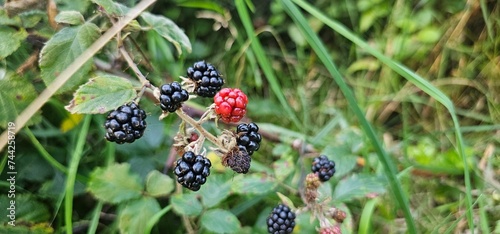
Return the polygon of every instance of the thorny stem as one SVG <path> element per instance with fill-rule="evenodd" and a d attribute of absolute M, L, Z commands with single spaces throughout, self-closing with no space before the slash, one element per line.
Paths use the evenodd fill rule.
<path fill-rule="evenodd" d="M 141 82 L 143 86 L 150 87 L 152 87 L 151 83 L 148 81 L 138 68 L 136 64 L 135 64 L 130 56 L 123 46 L 122 45 L 119 49 L 121 54 L 124 58 L 129 66 L 134 72 L 138 78 Z"/>
<path fill-rule="evenodd" d="M 221 149 L 224 149 L 224 147 L 221 143 L 216 137 L 206 130 L 196 121 L 188 115 L 181 109 L 180 108 L 176 110 L 176 114 L 186 122 L 198 131 L 203 136 L 214 144 Z"/>

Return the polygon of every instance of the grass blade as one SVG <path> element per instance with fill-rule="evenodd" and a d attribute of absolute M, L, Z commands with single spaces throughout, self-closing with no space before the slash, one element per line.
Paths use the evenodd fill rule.
<path fill-rule="evenodd" d="M 366 119 L 364 114 L 358 105 L 352 92 L 343 79 L 342 76 L 335 66 L 323 44 L 315 33 L 313 32 L 305 18 L 296 6 L 289 0 L 282 0 L 284 7 L 288 14 L 293 20 L 299 28 L 311 47 L 325 66 L 341 90 L 358 119 L 362 127 L 376 151 L 380 161 L 385 169 L 384 171 L 389 182 L 391 189 L 404 213 L 409 233 L 416 233 L 416 228 L 409 207 L 409 202 L 397 178 L 397 172 L 394 164 L 383 148 L 372 127 Z"/>
<path fill-rule="evenodd" d="M 315 17 L 343 36 L 381 61 L 386 65 L 399 74 L 433 98 L 442 104 L 448 111 L 452 119 L 456 140 L 456 148 L 464 164 L 464 175 L 466 191 L 466 210 L 467 218 L 470 230 L 474 230 L 474 223 L 473 223 L 471 186 L 469 168 L 465 152 L 462 134 L 454 106 L 450 99 L 442 92 L 426 80 L 401 64 L 387 57 L 379 51 L 371 47 L 364 41 L 341 24 L 329 18 L 306 2 L 301 0 L 294 0 L 295 3 Z"/>
<path fill-rule="evenodd" d="M 273 92 L 285 110 L 288 116 L 298 128 L 302 129 L 301 124 L 298 118 L 286 100 L 278 80 L 273 71 L 270 64 L 271 64 L 259 40 L 257 39 L 255 31 L 244 1 L 244 0 L 235 1 L 237 10 L 248 37 L 251 42 L 251 48 L 270 85 Z"/>
<path fill-rule="evenodd" d="M 72 155 L 67 178 L 65 190 L 65 225 L 67 234 L 72 234 L 72 224 L 73 202 L 73 198 L 75 181 L 79 163 L 82 155 L 84 145 L 85 145 L 87 135 L 89 128 L 91 117 L 91 115 L 87 115 L 84 120 L 78 136 L 76 146 L 74 150 Z"/>

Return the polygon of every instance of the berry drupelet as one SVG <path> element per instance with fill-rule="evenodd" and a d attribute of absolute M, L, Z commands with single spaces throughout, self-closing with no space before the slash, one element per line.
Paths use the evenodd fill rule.
<path fill-rule="evenodd" d="M 140 108 L 136 103 L 130 102 L 132 103 L 125 104 L 119 107 L 115 110 L 110 112 L 107 116 L 105 124 L 106 132 L 105 137 L 108 141 L 115 142 L 119 144 L 128 143 L 132 143 L 137 139 L 141 138 L 147 125 L 145 120 L 147 116 L 144 110 L 140 109 Z"/>
<path fill-rule="evenodd" d="M 250 155 L 252 155 L 254 151 L 256 151 L 260 148 L 261 136 L 258 132 L 259 130 L 257 124 L 253 123 L 246 124 L 242 123 L 244 124 L 239 124 L 237 127 L 237 143 L 240 148 L 244 148 L 248 153 Z"/>
<path fill-rule="evenodd" d="M 292 233 L 295 226 L 295 219 L 296 215 L 289 207 L 283 204 L 280 204 L 274 208 L 271 213 L 268 217 L 267 220 L 268 232 L 272 234 Z"/>
<path fill-rule="evenodd" d="M 215 108 L 215 112 L 223 122 L 230 123 L 234 123 L 239 122 L 243 118 L 246 113 L 246 107 L 248 103 L 248 99 L 246 95 L 240 90 L 236 88 L 224 88 L 217 93 L 214 97 Z"/>
<path fill-rule="evenodd" d="M 327 181 L 334 175 L 335 171 L 335 163 L 327 158 L 328 157 L 324 155 L 320 155 L 319 157 L 314 158 L 312 163 L 312 167 L 311 169 L 313 173 L 317 173 L 319 177 L 320 181 L 324 182 Z"/>
<path fill-rule="evenodd" d="M 187 74 L 188 78 L 194 81 L 195 83 L 194 93 L 199 96 L 206 97 L 214 97 L 216 93 L 220 90 L 224 84 L 224 81 L 220 74 L 215 67 L 211 64 L 204 61 L 198 61 L 193 64 L 193 66 L 187 69 Z"/>
<path fill-rule="evenodd" d="M 172 82 L 174 83 L 166 84 L 162 85 L 160 89 L 160 106 L 162 110 L 170 112 L 174 112 L 181 107 L 182 103 L 188 100 L 189 99 L 189 95 L 187 91 L 181 87 L 181 85 L 177 82 Z"/>
<path fill-rule="evenodd" d="M 183 154 L 183 156 L 177 160 L 175 170 L 174 168 L 174 173 L 177 177 L 177 181 L 182 185 L 187 188 L 194 191 L 198 191 L 202 185 L 206 182 L 206 178 L 210 175 L 210 171 L 211 163 L 209 159 L 204 157 L 201 155 L 196 155 L 193 151 L 188 151 Z"/>

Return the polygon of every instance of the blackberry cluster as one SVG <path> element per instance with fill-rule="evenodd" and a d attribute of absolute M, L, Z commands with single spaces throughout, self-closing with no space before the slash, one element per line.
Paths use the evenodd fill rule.
<path fill-rule="evenodd" d="M 187 188 L 194 191 L 198 191 L 202 185 L 206 182 L 206 178 L 210 175 L 210 170 L 211 164 L 210 160 L 206 158 L 201 155 L 196 155 L 193 151 L 188 151 L 183 154 L 183 156 L 177 160 L 175 170 L 174 168 L 174 173 L 177 177 L 177 181 L 182 185 Z"/>
<path fill-rule="evenodd" d="M 249 153 L 247 154 L 252 155 L 254 151 L 256 151 L 259 149 L 261 140 L 261 136 L 258 132 L 259 128 L 258 127 L 255 123 L 244 124 L 243 122 L 243 124 L 239 124 L 237 127 L 237 136 L 238 134 L 237 143 L 241 150 L 243 148 Z"/>
<path fill-rule="evenodd" d="M 224 84 L 224 81 L 220 74 L 215 67 L 211 64 L 204 61 L 199 61 L 195 63 L 194 62 L 193 67 L 189 67 L 187 70 L 187 74 L 188 78 L 189 78 L 195 82 L 195 86 L 194 93 L 199 96 L 206 97 L 214 97 L 216 93 L 220 90 Z"/>
<path fill-rule="evenodd" d="M 279 204 L 279 205 L 275 207 L 267 219 L 268 232 L 272 234 L 292 233 L 295 226 L 295 219 L 296 215 L 289 207 L 283 204 Z"/>
<path fill-rule="evenodd" d="M 313 173 L 318 173 L 318 175 L 319 179 L 323 182 L 327 181 L 334 175 L 335 171 L 335 163 L 327 158 L 328 157 L 324 155 L 320 155 L 319 157 L 314 158 L 311 169 Z"/>
<path fill-rule="evenodd" d="M 181 107 L 182 103 L 188 100 L 189 99 L 189 95 L 187 91 L 181 87 L 181 85 L 177 82 L 172 82 L 174 83 L 166 84 L 162 85 L 160 89 L 160 106 L 162 110 L 170 112 L 174 112 L 179 108 Z"/>
<path fill-rule="evenodd" d="M 110 112 L 107 116 L 105 124 L 106 132 L 105 137 L 108 141 L 115 142 L 119 144 L 127 143 L 131 143 L 138 139 L 142 136 L 147 125 L 145 120 L 147 116 L 144 110 L 140 109 L 138 105 L 132 102 L 131 103 L 125 104 L 119 107 L 115 110 Z"/>

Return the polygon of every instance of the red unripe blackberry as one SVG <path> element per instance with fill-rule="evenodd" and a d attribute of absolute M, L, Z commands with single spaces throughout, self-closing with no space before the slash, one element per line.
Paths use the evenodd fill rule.
<path fill-rule="evenodd" d="M 189 93 L 184 89 L 181 86 L 178 82 L 172 82 L 174 83 L 166 84 L 162 85 L 160 89 L 160 106 L 162 110 L 170 112 L 174 112 L 181 107 L 183 102 L 187 101 L 189 98 Z"/>
<path fill-rule="evenodd" d="M 311 169 L 313 173 L 317 173 L 320 180 L 323 182 L 327 181 L 334 175 L 335 171 L 335 163 L 327 158 L 328 157 L 324 155 L 320 155 L 319 157 L 314 158 L 312 163 L 312 167 Z"/>
<path fill-rule="evenodd" d="M 220 74 L 215 67 L 211 64 L 204 61 L 198 61 L 193 64 L 193 66 L 187 69 L 187 76 L 196 83 L 195 84 L 194 93 L 199 96 L 206 97 L 213 97 L 221 89 L 224 84 L 224 81 Z"/>
<path fill-rule="evenodd" d="M 138 105 L 132 102 L 131 103 L 125 104 L 119 107 L 115 110 L 110 112 L 107 116 L 105 124 L 106 132 L 105 137 L 108 141 L 115 142 L 119 144 L 128 143 L 132 143 L 137 139 L 141 138 L 147 125 L 145 120 L 147 116 L 144 110 L 140 109 Z"/>
<path fill-rule="evenodd" d="M 252 155 L 254 151 L 256 151 L 260 148 L 261 136 L 258 132 L 259 128 L 255 123 L 244 124 L 243 122 L 243 124 L 239 124 L 237 127 L 237 137 L 238 135 L 237 142 L 238 146 L 242 147 L 247 151 L 249 155 Z"/>
<path fill-rule="evenodd" d="M 173 173 L 177 176 L 177 180 L 180 184 L 189 189 L 194 191 L 198 191 L 202 185 L 206 182 L 206 178 L 210 175 L 210 171 L 211 163 L 209 159 L 204 157 L 201 155 L 196 155 L 193 151 L 188 151 L 183 154 L 183 156 L 176 161 L 176 165 Z"/>
<path fill-rule="evenodd" d="M 283 204 L 280 204 L 274 208 L 271 213 L 268 217 L 267 220 L 268 232 L 272 234 L 277 234 L 292 233 L 295 226 L 295 219 L 296 215 L 289 207 Z"/>
<path fill-rule="evenodd" d="M 221 120 L 227 123 L 235 122 L 239 122 L 243 118 L 246 113 L 246 107 L 248 103 L 247 97 L 241 90 L 234 88 L 224 88 L 217 93 L 214 97 L 215 109 L 216 114 L 220 117 Z"/>

